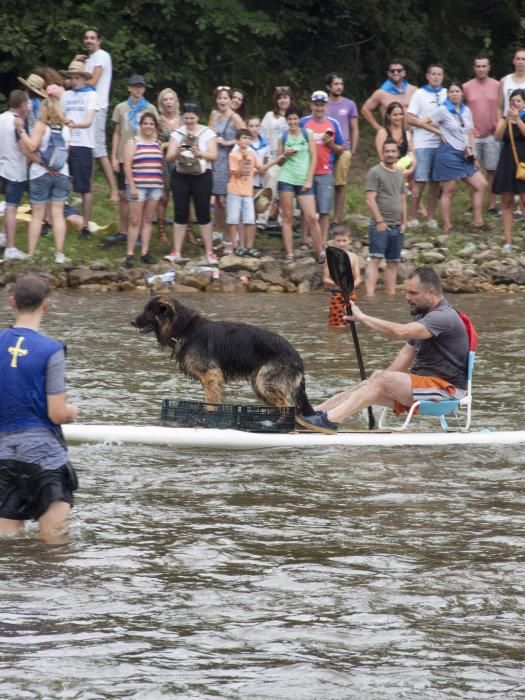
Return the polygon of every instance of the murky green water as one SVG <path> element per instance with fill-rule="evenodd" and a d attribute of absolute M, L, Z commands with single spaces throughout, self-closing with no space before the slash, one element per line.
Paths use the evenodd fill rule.
<path fill-rule="evenodd" d="M 32 525 L 23 535 L 0 542 L 0 698 L 7 698 L 357 698 L 525 698 L 525 495 L 522 450 L 518 447 L 367 449 L 334 449 L 251 453 L 186 452 L 141 446 L 73 446 L 71 452 L 81 480 L 68 545 L 42 546 Z M 149 424 L 158 420 L 161 398 L 200 398 L 200 387 L 174 372 L 167 353 L 160 352 L 152 339 L 139 338 L 128 323 L 143 305 L 144 297 L 56 294 L 44 330 L 68 342 L 69 396 L 82 407 L 81 421 Z M 236 318 L 258 323 L 285 334 L 302 353 L 308 370 L 307 389 L 314 400 L 327 396 L 358 377 L 351 339 L 347 331 L 327 331 L 323 296 L 216 296 L 194 295 L 187 301 L 215 318 Z M 481 337 L 475 380 L 474 427 L 523 428 L 525 354 L 521 296 L 453 297 L 476 321 Z M 360 335 L 367 370 L 383 367 L 399 346 L 362 329 Z M 372 313 L 396 320 L 409 320 L 402 298 L 365 305 Z M 247 385 L 228 388 L 229 402 L 254 400 Z M 2 291 L 0 322 L 4 326 L 10 318 Z M 357 417 L 355 426 L 366 427 L 365 418 Z"/>

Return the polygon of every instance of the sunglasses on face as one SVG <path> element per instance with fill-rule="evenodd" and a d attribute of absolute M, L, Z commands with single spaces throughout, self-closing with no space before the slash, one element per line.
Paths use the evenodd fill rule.
<path fill-rule="evenodd" d="M 401 73 L 405 71 L 405 69 L 403 68 L 395 68 L 393 69 L 389 69 L 389 71 L 387 72 L 394 73 Z"/>
<path fill-rule="evenodd" d="M 223 85 L 224 86 L 218 86 L 216 89 L 216 91 L 226 90 L 228 91 L 232 89 L 230 88 L 232 87 Z"/>

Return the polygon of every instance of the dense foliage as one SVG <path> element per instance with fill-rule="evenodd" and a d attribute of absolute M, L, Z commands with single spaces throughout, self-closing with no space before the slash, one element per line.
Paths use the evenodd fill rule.
<path fill-rule="evenodd" d="M 422 83 L 425 65 L 431 60 L 444 64 L 448 78 L 469 78 L 473 56 L 482 51 L 491 55 L 495 77 L 510 71 L 513 49 L 525 43 L 524 22 L 519 18 L 525 2 L 512 0 L 440 0 L 333 0 L 329 3 L 312 0 L 194 0 L 129 0 L 125 3 L 106 0 L 84 2 L 41 0 L 37 4 L 22 0 L 3 0 L 0 7 L 0 86 L 4 95 L 17 85 L 16 75 L 26 76 L 36 64 L 65 68 L 74 54 L 82 50 L 82 31 L 89 26 L 97 26 L 104 36 L 104 47 L 112 54 L 115 71 L 113 97 L 115 102 L 126 98 L 126 79 L 131 72 L 144 73 L 150 86 L 149 95 L 170 84 L 183 96 L 200 97 L 209 108 L 212 88 L 220 83 L 245 88 L 254 109 L 266 109 L 274 85 L 291 85 L 303 98 L 311 89 L 322 87 L 322 76 L 330 70 L 340 70 L 345 76 L 348 94 L 360 100 L 383 79 L 385 63 L 395 55 L 405 60 L 412 82 Z"/>

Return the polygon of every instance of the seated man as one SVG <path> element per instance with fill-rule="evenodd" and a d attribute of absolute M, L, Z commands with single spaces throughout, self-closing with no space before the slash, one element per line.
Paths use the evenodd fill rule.
<path fill-rule="evenodd" d="M 373 404 L 387 406 L 399 413 L 408 410 L 414 402 L 422 400 L 438 401 L 463 398 L 467 385 L 467 364 L 469 349 L 469 340 L 463 321 L 443 296 L 440 278 L 431 267 L 419 267 L 408 277 L 406 284 L 406 298 L 415 321 L 404 324 L 396 323 L 366 315 L 353 303 L 351 320 L 358 321 L 387 337 L 407 341 L 388 368 L 381 371 L 375 371 L 370 378 L 353 387 L 338 394 L 316 407 L 316 412 L 311 416 L 296 416 L 298 424 L 310 430 L 326 433 L 336 433 L 339 422 Z"/>

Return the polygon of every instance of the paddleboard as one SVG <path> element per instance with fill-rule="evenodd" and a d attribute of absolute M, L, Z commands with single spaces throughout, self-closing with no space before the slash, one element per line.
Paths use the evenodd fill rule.
<path fill-rule="evenodd" d="M 513 445 L 525 443 L 525 430 L 509 431 L 435 432 L 388 432 L 374 431 L 352 432 L 339 432 L 335 435 L 328 435 L 310 432 L 278 433 L 253 433 L 228 429 L 178 428 L 150 426 L 79 424 L 70 424 L 62 426 L 66 440 L 77 443 L 136 444 L 163 445 L 180 449 L 255 450 L 272 448 L 287 449 L 302 449 L 306 447 L 344 446 L 348 448 L 365 446 L 388 447 L 419 446 L 437 446 L 452 445 L 457 446 L 480 445 Z"/>

